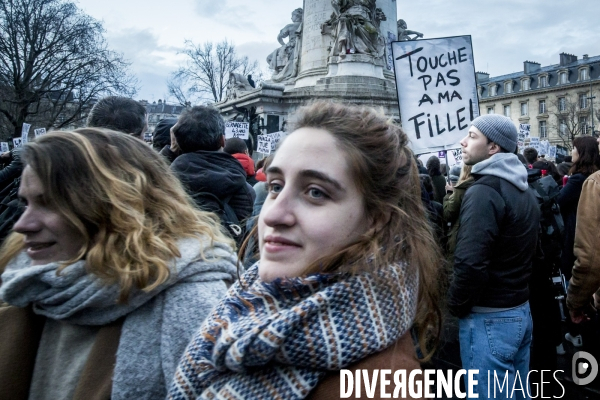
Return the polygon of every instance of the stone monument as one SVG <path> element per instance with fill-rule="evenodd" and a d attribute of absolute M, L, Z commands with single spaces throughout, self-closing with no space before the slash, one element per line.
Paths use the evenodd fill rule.
<path fill-rule="evenodd" d="M 393 70 L 393 58 L 391 52 L 391 42 L 398 40 L 412 40 L 411 34 L 422 38 L 422 33 L 408 30 L 404 20 L 397 21 L 396 0 L 304 0 L 304 8 L 293 10 L 291 18 L 292 22 L 283 27 L 276 38 L 280 46 L 274 49 L 266 59 L 273 75 L 255 89 L 233 83 L 232 95 L 225 101 L 216 104 L 226 119 L 232 119 L 242 114 L 251 122 L 252 135 L 273 132 L 284 129 L 296 109 L 301 106 L 317 99 L 329 99 L 381 108 L 388 116 L 400 119 Z"/>

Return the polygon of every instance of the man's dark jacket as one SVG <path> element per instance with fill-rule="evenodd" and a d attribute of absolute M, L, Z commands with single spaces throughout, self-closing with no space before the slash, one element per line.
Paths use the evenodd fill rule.
<path fill-rule="evenodd" d="M 207 192 L 213 194 L 222 201 L 231 196 L 229 203 L 239 220 L 242 221 L 249 217 L 252 213 L 255 194 L 253 189 L 246 181 L 246 174 L 240 163 L 233 157 L 226 153 L 218 151 L 197 151 L 180 155 L 171 163 L 171 168 L 179 178 L 190 195 Z M 216 209 L 209 206 L 208 211 L 213 211 Z M 212 207 L 220 208 L 215 203 Z"/>
<path fill-rule="evenodd" d="M 466 192 L 461 206 L 460 223 L 455 253 L 454 270 L 454 279 L 449 290 L 449 309 L 454 316 L 463 317 L 470 313 L 473 307 L 498 308 L 510 308 L 518 306 L 529 300 L 528 282 L 531 274 L 531 264 L 536 248 L 540 215 L 539 207 L 533 193 L 528 189 L 526 169 L 514 154 L 500 153 L 475 165 L 473 169 L 474 183 Z"/>

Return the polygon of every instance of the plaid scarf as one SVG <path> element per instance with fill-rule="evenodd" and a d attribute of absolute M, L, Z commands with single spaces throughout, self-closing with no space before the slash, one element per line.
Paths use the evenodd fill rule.
<path fill-rule="evenodd" d="M 181 360 L 169 392 L 169 399 L 303 399 L 316 387 L 320 379 L 329 371 L 337 371 L 388 347 L 396 341 L 411 327 L 416 311 L 418 284 L 416 269 L 400 264 L 391 265 L 375 273 L 343 274 L 317 274 L 299 278 L 279 279 L 270 283 L 263 282 L 258 276 L 258 262 L 230 289 L 227 295 L 213 311 L 201 329 L 188 346 Z"/>

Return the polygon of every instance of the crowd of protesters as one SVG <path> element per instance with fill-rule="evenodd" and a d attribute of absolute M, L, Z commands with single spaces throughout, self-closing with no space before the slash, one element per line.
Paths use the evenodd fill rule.
<path fill-rule="evenodd" d="M 225 139 L 224 122 L 218 110 L 207 106 L 187 107 L 178 118 L 159 121 L 150 146 L 142 141 L 148 128 L 145 108 L 131 99 L 110 96 L 98 102 L 90 112 L 86 128 L 48 133 L 1 157 L 5 166 L 0 172 L 0 232 L 3 242 L 0 254 L 0 399 L 327 399 L 340 397 L 340 370 L 417 370 L 434 355 L 446 319 L 457 320 L 462 368 L 507 373 L 509 382 L 529 374 L 536 337 L 545 335 L 536 316 L 533 266 L 538 248 L 541 211 L 531 184 L 532 170 L 550 176 L 560 190 L 555 198 L 564 221 L 559 271 L 568 279 L 566 339 L 578 348 L 586 341 L 580 326 L 594 316 L 594 294 L 600 287 L 600 171 L 599 141 L 589 136 L 574 139 L 572 157 L 557 166 L 529 148 L 517 156 L 517 130 L 508 117 L 487 114 L 474 119 L 462 144 L 463 164 L 444 171 L 437 156 L 429 158 L 425 168 L 410 150 L 407 135 L 384 116 L 368 108 L 320 101 L 300 109 L 293 118 L 294 125 L 271 156 L 257 161 L 243 139 Z M 550 340 L 553 356 L 564 353 L 563 340 Z M 489 396 L 485 379 L 476 387 L 481 399 Z"/>

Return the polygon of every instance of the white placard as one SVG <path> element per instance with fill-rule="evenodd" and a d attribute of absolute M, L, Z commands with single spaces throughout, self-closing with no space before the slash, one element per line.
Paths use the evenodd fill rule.
<path fill-rule="evenodd" d="M 530 137 L 530 133 L 531 125 L 529 124 L 519 124 L 518 140 L 520 141 L 524 141 L 525 139 Z"/>
<path fill-rule="evenodd" d="M 238 122 L 230 121 L 225 123 L 225 138 L 228 139 L 233 138 L 248 139 L 249 135 L 249 122 Z"/>
<path fill-rule="evenodd" d="M 548 156 L 551 158 L 556 158 L 557 150 L 557 146 L 549 146 Z"/>
<path fill-rule="evenodd" d="M 257 138 L 257 152 L 265 154 L 270 154 L 271 152 L 271 142 L 270 138 L 265 135 L 259 135 Z"/>
<path fill-rule="evenodd" d="M 467 36 L 454 37 L 397 42 L 392 43 L 394 66 L 403 129 L 409 136 L 411 149 L 417 154 L 447 149 L 460 148 L 460 140 L 467 135 L 470 122 L 479 115 L 479 109 L 471 37 Z"/>
<path fill-rule="evenodd" d="M 22 128 L 22 141 L 23 143 L 27 143 L 28 141 L 28 134 L 31 127 L 31 125 L 26 123 L 23 123 Z"/>
<path fill-rule="evenodd" d="M 44 128 L 38 128 L 40 129 L 35 129 L 34 132 L 36 138 L 45 134 L 46 134 L 46 129 Z"/>
<path fill-rule="evenodd" d="M 0 142 L 0 152 L 4 153 L 9 151 L 9 146 L 8 142 Z"/>
<path fill-rule="evenodd" d="M 258 138 L 257 145 L 257 152 L 265 154 L 269 154 L 275 150 L 278 144 L 285 135 L 285 133 L 281 131 L 273 133 L 258 135 L 257 140 Z M 267 152 L 260 150 L 266 150 L 266 143 L 270 143 L 270 150 Z"/>
<path fill-rule="evenodd" d="M 539 152 L 540 155 L 548 155 L 549 153 L 549 142 L 546 140 L 542 141 L 540 141 Z"/>
<path fill-rule="evenodd" d="M 462 164 L 462 152 L 461 148 L 456 150 L 452 150 L 447 152 L 447 163 L 449 167 L 451 167 L 457 164 Z M 428 160 L 433 156 L 438 156 L 438 152 L 433 153 L 427 153 L 418 155 L 418 159 L 421 160 L 422 164 L 426 166 Z M 460 152 L 459 154 L 460 159 L 455 158 L 455 152 Z M 442 165 L 446 165 L 446 160 L 440 160 Z"/>
<path fill-rule="evenodd" d="M 463 158 L 462 157 L 462 149 L 454 149 L 456 150 L 452 150 L 452 153 L 457 164 L 458 163 L 462 163 Z"/>
<path fill-rule="evenodd" d="M 13 147 L 15 148 L 22 147 L 23 143 L 23 142 L 22 138 L 13 138 Z"/>

